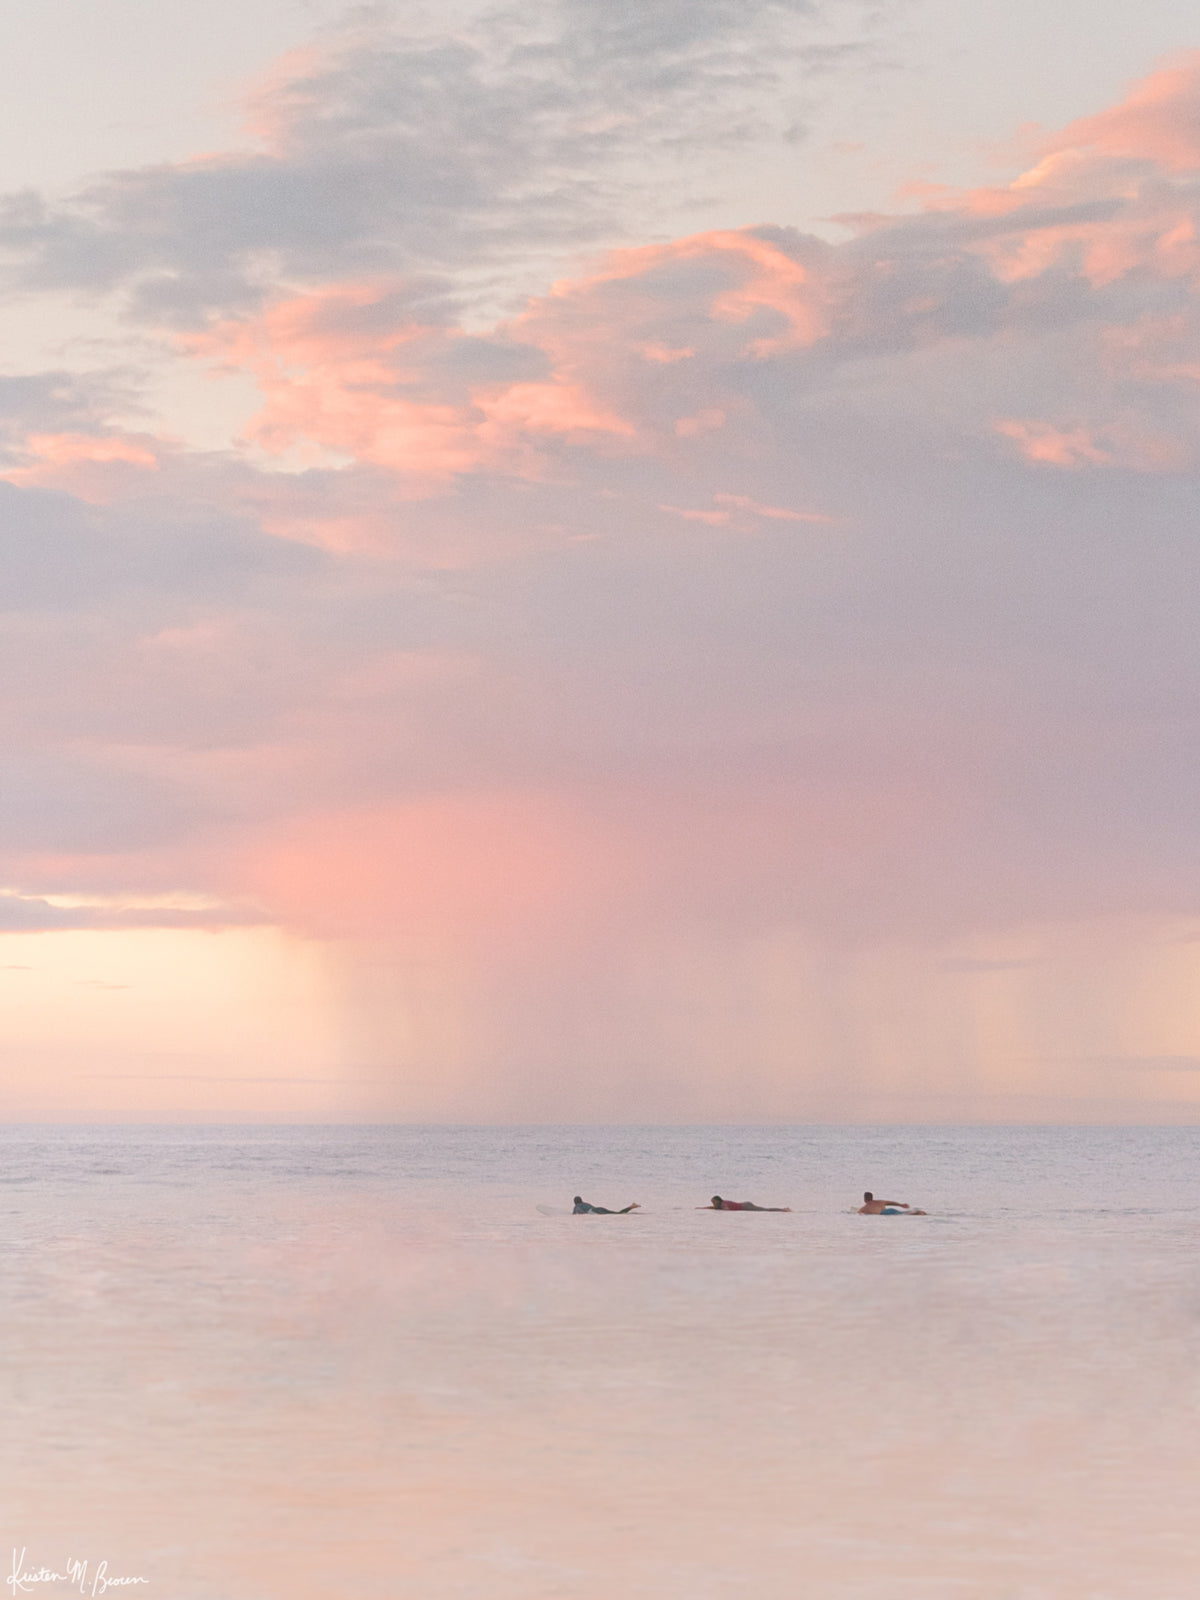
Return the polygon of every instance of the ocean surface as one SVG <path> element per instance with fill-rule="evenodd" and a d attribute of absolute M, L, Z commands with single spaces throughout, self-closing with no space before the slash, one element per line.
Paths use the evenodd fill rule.
<path fill-rule="evenodd" d="M 0 1455 L 0 1549 L 9 1593 L 138 1593 L 150 1600 L 969 1600 L 1196 1600 L 1200 1587 L 1200 1132 L 1197 1128 L 9 1127 L 0 1130 L 0 1337 L 4 1440 Z M 863 1189 L 925 1207 L 928 1217 L 864 1218 L 852 1213 Z M 696 1211 L 713 1194 L 794 1208 L 789 1216 Z M 596 1204 L 644 1206 L 628 1217 L 544 1215 L 579 1193 Z"/>

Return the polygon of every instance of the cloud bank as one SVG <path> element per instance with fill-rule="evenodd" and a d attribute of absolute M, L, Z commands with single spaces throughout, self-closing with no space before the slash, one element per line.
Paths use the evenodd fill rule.
<path fill-rule="evenodd" d="M 675 154 L 782 133 L 793 91 L 823 64 L 809 6 L 561 6 L 540 29 L 494 15 L 445 40 L 357 35 L 286 61 L 254 102 L 255 151 L 103 178 L 65 206 L 12 196 L 0 230 L 10 289 L 113 295 L 185 365 L 252 380 L 261 405 L 242 437 L 203 453 L 132 410 L 132 371 L 0 379 L 6 781 L 0 803 L 4 927 L 102 927 L 141 913 L 55 909 L 54 894 L 117 895 L 129 907 L 184 889 L 260 915 L 342 951 L 353 1059 L 394 1077 L 456 1083 L 497 1115 L 537 1100 L 578 1113 L 589 1091 L 559 1081 L 582 1056 L 653 1112 L 737 1112 L 698 1064 L 701 1033 L 758 1085 L 741 1103 L 758 1115 L 784 1105 L 797 1038 L 823 1029 L 833 1083 L 853 1085 L 865 1047 L 820 972 L 884 946 L 934 949 L 926 981 L 1042 983 L 1043 949 L 988 949 L 1022 926 L 1200 917 L 1196 484 L 1200 431 L 1200 56 L 1170 62 L 1116 106 L 1043 138 L 1030 170 L 992 189 L 926 192 L 918 209 L 845 219 L 841 243 L 773 223 L 593 248 L 636 215 Z M 1063 1061 L 1178 1060 L 1194 1051 L 1100 1039 L 1042 1055 Z M 516 303 L 507 264 L 573 255 L 571 268 Z M 657 154 L 638 196 L 622 195 L 624 164 L 647 145 Z"/>

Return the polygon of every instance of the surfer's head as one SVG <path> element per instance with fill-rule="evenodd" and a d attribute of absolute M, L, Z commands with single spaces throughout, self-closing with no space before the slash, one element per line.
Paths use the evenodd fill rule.
<path fill-rule="evenodd" d="M 724 1202 L 720 1196 L 714 1195 L 711 1199 L 711 1203 L 714 1208 L 719 1209 L 723 1208 Z"/>
<path fill-rule="evenodd" d="M 582 1196 L 576 1195 L 573 1199 L 573 1204 L 578 1205 L 582 1204 Z"/>
<path fill-rule="evenodd" d="M 863 1198 L 865 1203 L 872 1203 L 874 1199 L 872 1192 L 864 1192 Z"/>

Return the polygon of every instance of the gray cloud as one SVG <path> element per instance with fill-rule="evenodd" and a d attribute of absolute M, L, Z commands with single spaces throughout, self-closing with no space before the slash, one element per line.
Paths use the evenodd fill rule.
<path fill-rule="evenodd" d="M 52 903 L 39 897 L 0 892 L 0 934 L 82 930 L 158 928 L 171 929 L 219 928 L 260 925 L 269 919 L 260 912 L 242 907 L 185 910 L 160 907 L 114 906 L 66 906 Z M 114 990 L 132 987 L 98 980 L 78 980 L 83 984 Z M 6 970 L 30 970 L 25 967 Z"/>
<path fill-rule="evenodd" d="M 0 374 L 0 461 L 10 462 L 18 458 L 14 450 L 31 430 L 92 432 L 103 427 L 117 409 L 127 415 L 139 409 L 140 382 L 132 370 L 106 373 L 44 372 L 17 376 Z"/>
<path fill-rule="evenodd" d="M 181 496 L 179 483 L 112 513 L 57 492 L 19 489 L 0 481 L 0 616 L 6 613 L 88 610 L 141 599 L 156 607 L 159 626 L 181 619 L 205 603 L 251 603 L 256 587 L 266 579 L 301 580 L 324 564 L 319 552 L 266 537 L 251 517 L 206 502 L 205 484 L 192 479 Z"/>
<path fill-rule="evenodd" d="M 795 125 L 796 84 L 866 46 L 881 13 L 867 4 L 816 5 L 809 0 L 742 0 L 737 4 L 595 5 L 563 0 L 533 16 L 518 10 L 489 12 L 451 38 L 415 37 L 379 21 L 353 28 L 313 66 L 262 92 L 254 110 L 270 150 L 106 175 L 60 206 L 30 192 L 8 196 L 0 211 L 0 249 L 10 258 L 9 282 L 20 289 L 123 290 L 134 315 L 167 325 L 250 308 L 278 283 L 369 273 L 458 274 L 457 296 L 510 277 L 526 282 L 529 262 L 627 235 L 642 214 L 673 208 L 690 194 L 701 153 L 782 136 Z M 448 292 L 434 277 L 428 289 L 435 298 Z"/>

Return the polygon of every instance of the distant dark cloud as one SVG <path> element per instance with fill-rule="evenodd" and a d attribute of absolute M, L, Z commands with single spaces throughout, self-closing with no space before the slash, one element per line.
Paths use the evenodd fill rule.
<path fill-rule="evenodd" d="M 0 893 L 0 934 L 63 931 L 152 928 L 172 929 L 220 928 L 261 925 L 267 919 L 260 913 L 240 907 L 215 908 L 208 910 L 186 910 L 158 907 L 72 905 L 55 904 L 35 896 Z M 98 980 L 78 980 L 84 984 L 110 990 L 125 989 L 131 986 Z M 5 970 L 31 970 L 11 967 Z"/>

